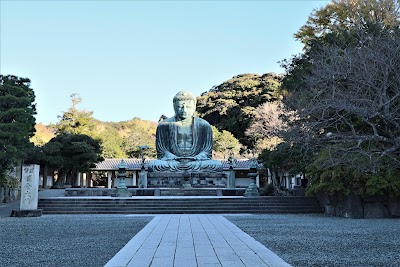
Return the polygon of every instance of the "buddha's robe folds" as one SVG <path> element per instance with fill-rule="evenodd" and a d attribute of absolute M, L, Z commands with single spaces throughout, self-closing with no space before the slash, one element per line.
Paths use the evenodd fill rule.
<path fill-rule="evenodd" d="M 178 132 L 179 125 L 174 117 L 173 118 L 169 118 L 159 123 L 156 132 L 156 139 L 157 159 L 149 163 L 149 172 L 157 172 L 164 171 L 175 172 L 179 171 L 200 172 L 223 172 L 222 165 L 219 161 L 212 160 L 212 147 L 213 143 L 211 127 L 208 122 L 200 118 L 196 117 L 193 118 L 191 127 L 192 141 L 191 147 L 187 148 L 179 147 Z"/>

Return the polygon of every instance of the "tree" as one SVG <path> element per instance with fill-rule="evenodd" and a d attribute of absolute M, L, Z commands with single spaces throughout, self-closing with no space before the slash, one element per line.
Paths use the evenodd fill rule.
<path fill-rule="evenodd" d="M 102 151 L 102 157 L 107 158 L 124 158 L 128 157 L 126 153 L 123 149 L 123 137 L 119 134 L 117 130 L 108 124 L 100 124 L 96 126 L 97 131 L 94 133 L 89 133 L 89 135 L 93 137 L 96 136 L 98 140 L 100 140 Z"/>
<path fill-rule="evenodd" d="M 279 173 L 287 173 L 290 175 L 294 175 L 302 173 L 305 178 L 305 168 L 306 166 L 305 161 L 305 154 L 301 152 L 301 147 L 296 144 L 291 144 L 287 142 L 281 142 L 276 146 L 272 148 L 268 149 L 264 149 L 260 154 L 258 159 L 263 163 L 266 169 L 269 169 L 271 176 L 274 189 L 274 192 L 278 192 L 281 190 L 280 186 L 281 182 Z"/>
<path fill-rule="evenodd" d="M 229 157 L 231 152 L 232 153 L 237 156 L 238 155 L 242 145 L 240 143 L 233 135 L 233 134 L 225 130 L 219 131 L 215 126 L 211 126 L 212 130 L 213 138 L 213 157 L 216 158 L 221 158 L 225 159 Z"/>
<path fill-rule="evenodd" d="M 83 101 L 77 94 L 72 94 L 71 97 L 72 106 L 60 116 L 60 121 L 56 124 L 57 134 L 85 134 L 95 139 L 100 141 L 102 157 L 107 158 L 116 158 L 139 157 L 140 152 L 139 145 L 147 145 L 150 149 L 146 151 L 147 156 L 151 157 L 155 157 L 155 139 L 156 123 L 135 118 L 129 121 L 117 122 L 103 122 L 93 118 L 93 112 L 78 109 L 77 105 Z"/>
<path fill-rule="evenodd" d="M 35 99 L 35 95 L 33 89 L 30 88 L 30 80 L 26 78 L 21 78 L 10 75 L 0 75 L 0 183 L 4 181 L 6 173 L 19 162 L 24 160 L 28 152 L 33 146 L 33 144 L 29 142 L 29 138 L 32 137 L 35 131 L 35 120 L 36 108 L 34 103 Z"/>
<path fill-rule="evenodd" d="M 310 46 L 316 39 L 323 41 L 328 34 L 341 31 L 342 30 L 354 30 L 365 29 L 369 27 L 369 25 L 379 25 L 384 30 L 395 28 L 399 26 L 400 20 L 400 0 L 360 0 L 356 1 L 352 0 L 333 0 L 332 2 L 324 7 L 314 11 L 308 19 L 306 24 L 295 34 L 295 38 Z"/>
<path fill-rule="evenodd" d="M 255 115 L 254 119 L 245 133 L 249 137 L 254 139 L 255 147 L 257 151 L 261 151 L 265 149 L 273 150 L 277 145 L 283 141 L 279 133 L 288 129 L 288 122 L 283 119 L 283 115 L 284 115 L 293 122 L 295 116 L 295 112 L 287 110 L 282 101 L 278 101 L 272 102 L 267 102 L 258 106 L 255 111 Z"/>
<path fill-rule="evenodd" d="M 266 102 L 275 101 L 280 98 L 280 93 L 279 88 L 281 76 L 269 73 L 263 75 L 251 74 L 244 74 L 235 76 L 231 79 L 217 86 L 215 86 L 207 92 L 203 93 L 198 99 L 197 109 L 199 116 L 207 120 L 210 124 L 215 126 L 220 130 L 225 130 L 231 132 L 241 143 L 249 148 L 253 148 L 254 142 L 250 137 L 245 135 L 245 131 L 250 125 L 255 115 L 255 109 L 260 105 Z"/>
<path fill-rule="evenodd" d="M 49 142 L 55 135 L 56 129 L 55 129 L 50 126 L 43 125 L 42 123 L 39 123 L 35 125 L 35 132 L 34 136 L 30 138 L 30 141 L 36 146 L 42 146 Z"/>
<path fill-rule="evenodd" d="M 156 158 L 156 129 L 157 125 L 154 123 L 136 118 L 130 121 L 121 123 L 121 128 L 125 129 L 126 134 L 123 138 L 122 148 L 129 157 L 134 157 L 139 158 L 140 156 L 141 150 L 138 146 L 147 146 L 150 148 L 145 151 L 147 157 Z"/>
<path fill-rule="evenodd" d="M 309 172 L 314 174 L 313 186 L 327 189 L 321 185 L 327 185 L 337 191 L 344 190 L 367 194 L 400 193 L 395 183 L 386 183 L 380 192 L 371 190 L 384 180 L 375 177 L 391 177 L 400 170 L 400 143 L 398 137 L 400 133 L 400 77 L 398 71 L 400 64 L 400 43 L 399 24 L 394 25 L 393 21 L 399 21 L 398 6 L 394 1 L 381 1 L 388 10 L 380 10 L 380 14 L 395 14 L 395 19 L 387 19 L 390 16 L 378 16 L 386 19 L 372 19 L 365 14 L 376 14 L 376 10 L 371 8 L 376 1 L 357 1 L 364 9 L 356 22 L 352 22 L 350 26 L 333 20 L 327 26 L 321 23 L 321 28 L 329 30 L 315 37 L 310 33 L 304 53 L 286 63 L 287 75 L 283 81 L 283 87 L 289 92 L 288 97 L 284 99 L 285 104 L 297 112 L 298 119 L 286 133 L 286 139 L 292 143 L 301 144 L 304 151 L 310 151 L 316 156 L 313 162 L 309 162 Z M 351 18 L 357 18 L 357 13 L 350 9 L 349 14 L 344 17 L 351 21 Z M 349 4 L 349 1 L 334 1 L 338 8 L 343 4 Z M 396 13 L 392 12 L 390 2 L 397 5 Z M 339 11 L 348 14 L 343 9 Z"/>
<path fill-rule="evenodd" d="M 93 112 L 88 111 L 84 110 L 79 110 L 75 107 L 82 102 L 82 98 L 77 94 L 75 93 L 70 96 L 72 104 L 71 108 L 64 112 L 62 116 L 59 116 L 60 120 L 56 125 L 58 134 L 63 134 L 67 133 L 72 134 L 87 134 L 93 132 L 94 125 Z"/>
<path fill-rule="evenodd" d="M 60 120 L 56 125 L 58 135 L 59 134 L 86 134 L 94 139 L 99 140 L 101 145 L 102 157 L 108 158 L 112 158 L 116 157 L 120 158 L 127 157 L 127 154 L 122 150 L 123 140 L 118 131 L 113 125 L 112 123 L 102 122 L 93 118 L 93 112 L 85 110 L 78 110 L 76 106 L 82 102 L 82 98 L 77 94 L 71 94 L 71 99 L 72 105 L 67 111 L 63 112 L 63 116 L 59 116 Z"/>
<path fill-rule="evenodd" d="M 90 168 L 94 167 L 94 163 L 104 160 L 101 156 L 101 147 L 99 141 L 96 140 L 86 135 L 80 134 L 61 134 L 51 139 L 43 148 L 45 162 L 50 166 L 58 168 L 59 172 L 59 176 L 57 182 L 60 185 L 68 184 L 72 185 L 74 183 L 73 176 L 78 172 L 86 172 L 90 170 Z"/>
<path fill-rule="evenodd" d="M 352 159 L 363 158 L 365 170 L 376 171 L 381 161 L 389 161 L 398 166 L 399 162 L 398 157 L 400 146 L 398 135 L 400 131 L 400 74 L 398 70 L 400 63 L 400 36 L 399 31 L 388 33 L 381 31 L 370 33 L 356 31 L 354 35 L 356 46 L 341 43 L 320 47 L 312 55 L 313 62 L 310 75 L 303 77 L 304 86 L 301 92 L 295 93 L 288 100 L 298 111 L 301 118 L 303 133 L 307 139 L 318 140 L 319 145 L 332 144 L 331 154 L 337 159 L 332 164 L 343 163 Z M 338 155 L 342 155 L 339 162 Z"/>

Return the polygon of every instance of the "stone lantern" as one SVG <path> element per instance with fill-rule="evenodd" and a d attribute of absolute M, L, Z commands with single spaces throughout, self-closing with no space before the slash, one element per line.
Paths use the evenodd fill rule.
<path fill-rule="evenodd" d="M 126 170 L 127 166 L 124 160 L 122 158 L 118 166 L 118 174 L 119 184 L 117 188 L 117 197 L 130 197 L 130 195 L 125 183 L 126 174 Z"/>
<path fill-rule="evenodd" d="M 140 150 L 141 166 L 141 170 L 139 176 L 139 188 L 147 188 L 147 175 L 145 169 L 145 151 L 150 148 L 149 147 L 145 145 L 146 146 L 139 146 Z"/>
<path fill-rule="evenodd" d="M 234 157 L 233 148 L 235 147 L 229 147 L 228 149 L 230 150 L 229 155 L 228 161 L 229 165 L 229 170 L 227 182 L 227 188 L 234 189 L 235 187 L 235 174 L 234 167 L 236 166 L 237 162 L 235 158 Z"/>
<path fill-rule="evenodd" d="M 250 163 L 250 167 L 249 171 L 248 176 L 251 180 L 251 182 L 244 194 L 245 197 L 252 197 L 259 196 L 258 188 L 256 184 L 256 178 L 258 174 L 258 163 L 256 159 L 254 158 L 253 158 Z"/>

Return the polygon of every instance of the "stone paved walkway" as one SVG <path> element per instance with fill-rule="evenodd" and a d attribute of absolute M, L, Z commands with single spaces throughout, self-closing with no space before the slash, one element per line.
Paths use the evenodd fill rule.
<path fill-rule="evenodd" d="M 106 267 L 139 266 L 164 267 L 169 266 L 180 267 L 203 266 L 225 266 L 234 267 L 238 266 L 259 267 L 265 266 L 276 267 L 286 267 L 291 266 L 278 256 L 248 235 L 226 219 L 221 215 L 202 215 L 158 215 L 135 236 L 106 264 Z"/>

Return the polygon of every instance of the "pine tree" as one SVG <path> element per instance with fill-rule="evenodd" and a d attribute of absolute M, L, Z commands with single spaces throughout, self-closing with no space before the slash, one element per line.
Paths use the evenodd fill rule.
<path fill-rule="evenodd" d="M 23 161 L 29 151 L 34 145 L 28 140 L 35 133 L 35 116 L 36 112 L 34 91 L 30 87 L 30 80 L 26 78 L 21 78 L 10 75 L 0 75 L 0 183 L 4 182 L 5 176 L 11 168 L 19 162 Z"/>

